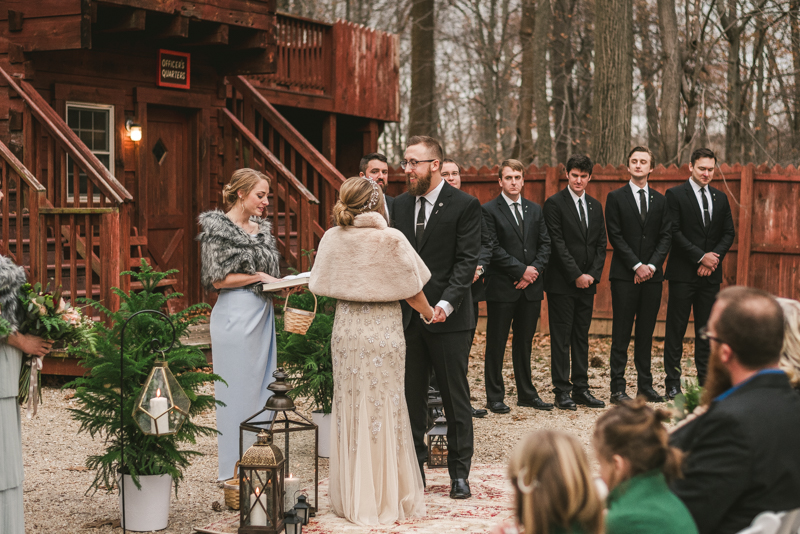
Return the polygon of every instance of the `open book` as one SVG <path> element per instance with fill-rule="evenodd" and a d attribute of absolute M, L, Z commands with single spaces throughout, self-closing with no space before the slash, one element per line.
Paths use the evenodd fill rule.
<path fill-rule="evenodd" d="M 272 283 L 263 284 L 263 290 L 269 292 L 277 291 L 282 289 L 294 287 L 308 284 L 310 279 L 310 272 L 306 272 L 295 275 L 290 275 L 283 278 L 276 282 Z"/>

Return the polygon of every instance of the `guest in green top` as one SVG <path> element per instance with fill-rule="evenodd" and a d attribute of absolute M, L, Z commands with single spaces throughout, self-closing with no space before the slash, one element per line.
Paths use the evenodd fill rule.
<path fill-rule="evenodd" d="M 670 491 L 667 482 L 680 476 L 681 454 L 679 450 L 668 445 L 668 433 L 662 422 L 669 419 L 669 413 L 664 410 L 654 410 L 646 405 L 643 397 L 614 407 L 599 418 L 595 426 L 594 443 L 600 466 L 600 474 L 610 491 L 607 499 L 606 534 L 697 534 L 698 530 L 689 511 L 679 498 Z"/>
<path fill-rule="evenodd" d="M 603 506 L 596 489 L 586 455 L 576 438 L 564 432 L 549 430 L 538 430 L 524 437 L 512 452 L 508 468 L 508 476 L 515 490 L 514 520 L 492 528 L 491 534 L 603 534 Z"/>

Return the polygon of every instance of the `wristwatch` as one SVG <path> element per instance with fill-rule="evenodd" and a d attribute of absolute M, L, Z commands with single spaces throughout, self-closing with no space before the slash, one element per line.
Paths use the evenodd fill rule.
<path fill-rule="evenodd" d="M 482 276 L 484 274 L 485 270 L 483 266 L 478 266 L 477 269 L 478 276 Z"/>

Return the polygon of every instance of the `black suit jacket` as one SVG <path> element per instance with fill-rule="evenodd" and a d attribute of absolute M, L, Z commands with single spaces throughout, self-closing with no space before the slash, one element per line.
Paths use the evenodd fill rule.
<path fill-rule="evenodd" d="M 584 192 L 584 198 L 588 207 L 588 231 L 585 235 L 581 225 L 578 212 L 567 187 L 546 200 L 543 210 L 547 228 L 551 241 L 552 252 L 549 264 L 544 277 L 544 291 L 556 294 L 595 294 L 602 272 L 606 254 L 607 239 L 601 203 Z M 588 289 L 578 289 L 574 281 L 583 274 L 589 274 L 594 278 L 594 282 Z"/>
<path fill-rule="evenodd" d="M 706 413 L 670 435 L 670 444 L 687 452 L 683 470 L 684 478 L 674 481 L 671 488 L 690 510 L 701 534 L 738 532 L 748 526 L 756 515 L 763 511 L 783 511 L 800 507 L 800 395 L 791 387 L 785 373 L 757 375 L 725 399 L 713 402 Z"/>
<path fill-rule="evenodd" d="M 640 212 L 630 184 L 627 183 L 622 187 L 609 193 L 606 201 L 605 213 L 608 240 L 614 249 L 610 268 L 609 279 L 633 281 L 635 272 L 632 267 L 641 262 L 646 265 L 651 264 L 657 268 L 654 274 L 646 283 L 663 283 L 663 264 L 669 251 L 672 238 L 670 219 L 665 196 L 648 186 L 649 205 L 645 221 L 642 222 Z"/>
<path fill-rule="evenodd" d="M 389 215 L 390 226 L 392 226 L 391 222 L 392 222 L 394 215 L 393 213 L 394 197 L 389 196 L 384 194 L 384 198 L 385 202 Z"/>
<path fill-rule="evenodd" d="M 415 248 L 431 272 L 431 278 L 423 289 L 429 303 L 434 306 L 442 299 L 453 305 L 454 310 L 445 322 L 423 326 L 431 332 L 452 332 L 473 329 L 476 324 L 472 303 L 471 286 L 478 263 L 481 243 L 481 215 L 480 204 L 476 198 L 451 186 L 445 182 L 426 225 L 421 243 L 416 244 L 414 216 L 416 197 L 405 193 L 395 198 L 393 209 L 395 225 Z M 413 311 L 403 300 L 404 327 L 408 326 Z M 461 306 L 465 302 L 470 305 Z"/>
<path fill-rule="evenodd" d="M 530 301 L 543 299 L 544 275 L 550 255 L 550 241 L 541 207 L 537 204 L 521 197 L 521 206 L 523 218 L 523 227 L 521 231 L 516 219 L 503 196 L 500 195 L 482 206 L 486 226 L 494 243 L 491 263 L 486 276 L 487 301 L 514 302 L 524 295 Z M 514 288 L 529 265 L 538 269 L 539 276 L 534 283 L 521 290 Z"/>
<path fill-rule="evenodd" d="M 666 269 L 666 280 L 681 282 L 692 282 L 705 281 L 711 284 L 720 284 L 722 280 L 722 261 L 733 243 L 735 235 L 735 229 L 727 196 L 718 189 L 708 186 L 712 204 L 712 220 L 708 227 L 704 227 L 702 212 L 691 184 L 687 181 L 683 184 L 667 190 L 666 197 L 671 216 L 673 236 L 672 247 Z M 700 260 L 707 251 L 719 254 L 720 263 L 716 270 L 708 277 L 700 277 L 697 273 Z"/>
<path fill-rule="evenodd" d="M 487 228 L 485 220 L 482 215 L 481 220 L 481 244 L 479 257 L 477 265 L 484 266 L 484 274 L 471 285 L 472 299 L 473 303 L 477 303 L 486 300 L 485 280 L 486 272 L 491 261 L 493 245 L 491 236 Z"/>

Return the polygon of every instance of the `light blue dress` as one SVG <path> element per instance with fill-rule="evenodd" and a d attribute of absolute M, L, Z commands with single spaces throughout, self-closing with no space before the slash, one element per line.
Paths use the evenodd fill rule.
<path fill-rule="evenodd" d="M 215 397 L 226 406 L 217 406 L 216 413 L 218 434 L 218 457 L 219 469 L 218 480 L 232 479 L 235 465 L 239 458 L 239 424 L 262 409 L 271 394 L 266 388 L 274 379 L 271 374 L 276 370 L 276 340 L 272 299 L 265 300 L 247 289 L 222 289 L 210 318 L 210 331 L 212 342 L 214 372 L 228 383 L 215 382 Z M 251 439 L 242 446 L 245 451 L 254 441 L 255 433 L 244 433 Z"/>
<path fill-rule="evenodd" d="M 20 412 L 17 400 L 19 375 L 22 361 L 22 354 L 20 350 L 7 344 L 3 339 L 0 343 L 0 534 L 25 534 L 23 496 L 23 467 Z"/>

